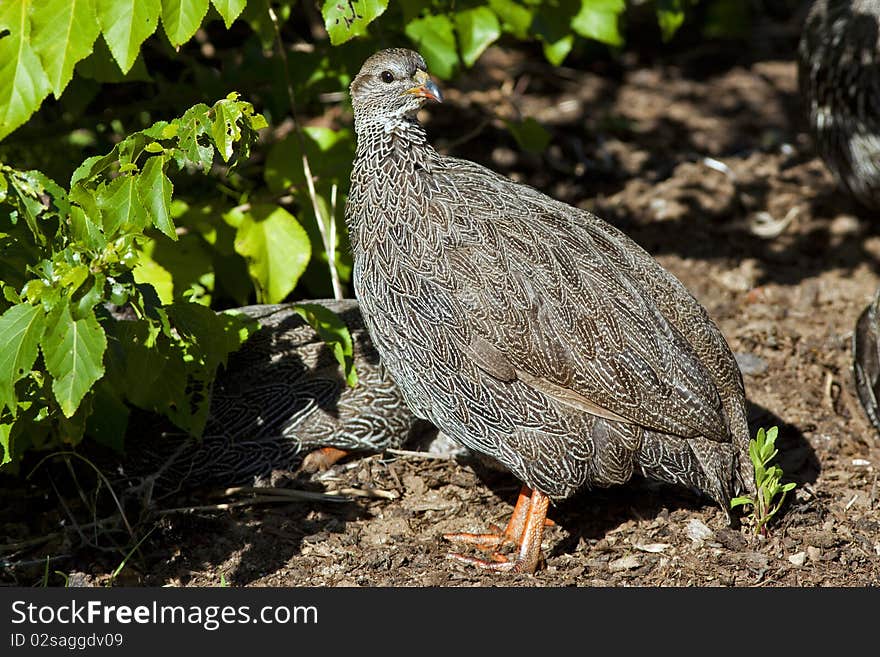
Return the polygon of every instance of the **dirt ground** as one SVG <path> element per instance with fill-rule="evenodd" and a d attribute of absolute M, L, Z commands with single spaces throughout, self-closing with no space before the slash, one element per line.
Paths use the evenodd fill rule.
<path fill-rule="evenodd" d="M 4 583 L 31 585 L 39 583 L 91 585 L 254 586 L 872 586 L 880 584 L 880 441 L 855 396 L 851 370 L 851 336 L 856 319 L 879 285 L 880 234 L 872 218 L 838 191 L 802 129 L 793 56 L 796 31 L 791 24 L 774 23 L 755 30 L 750 43 L 706 44 L 658 58 L 631 51 L 618 63 L 581 61 L 556 70 L 530 53 L 492 48 L 471 71 L 443 87 L 446 103 L 430 108 L 425 118 L 435 143 L 445 152 L 475 159 L 573 204 L 588 208 L 625 230 L 686 284 L 721 328 L 743 368 L 752 428 L 780 426 L 780 467 L 797 486 L 765 538 L 726 524 L 724 512 L 688 491 L 640 480 L 616 488 L 586 491 L 550 510 L 554 525 L 545 532 L 546 567 L 534 575 L 490 575 L 448 560 L 444 531 L 477 531 L 506 522 L 520 485 L 510 474 L 487 469 L 466 458 L 389 453 L 348 460 L 315 477 L 276 473 L 274 485 L 320 493 L 349 491 L 347 501 L 285 499 L 271 503 L 196 490 L 145 512 L 134 528 L 139 536 L 154 528 L 116 576 L 120 552 L 94 529 L 18 546 L 0 577 Z M 33 483 L 35 508 L 46 510 L 40 527 L 13 516 L 11 499 L 1 500 L 3 533 L 18 543 L 56 530 L 62 517 L 54 495 Z M 504 128 L 504 119 L 532 116 L 551 131 L 552 142 L 545 155 L 524 154 Z M 238 500 L 243 503 L 221 511 L 211 506 Z"/>

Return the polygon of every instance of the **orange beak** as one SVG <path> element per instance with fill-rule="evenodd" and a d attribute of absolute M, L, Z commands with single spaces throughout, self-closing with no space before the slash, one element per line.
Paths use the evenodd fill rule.
<path fill-rule="evenodd" d="M 405 93 L 415 95 L 419 97 L 424 98 L 438 102 L 442 102 L 443 99 L 442 94 L 437 86 L 429 77 L 425 71 L 419 70 L 415 74 L 414 78 L 418 84 L 411 88 L 406 90 Z"/>

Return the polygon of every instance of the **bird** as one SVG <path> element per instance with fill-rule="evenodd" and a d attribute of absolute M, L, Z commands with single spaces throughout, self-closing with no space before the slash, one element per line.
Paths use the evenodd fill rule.
<path fill-rule="evenodd" d="M 880 288 L 878 288 L 872 300 L 858 317 L 852 339 L 852 349 L 853 357 L 852 370 L 858 397 L 867 417 L 874 427 L 880 430 L 880 405 L 877 400 L 880 396 Z"/>
<path fill-rule="evenodd" d="M 798 44 L 798 83 L 800 97 L 817 152 L 842 189 L 871 215 L 880 209 L 880 4 L 874 0 L 816 0 L 808 9 Z M 875 427 L 880 429 L 880 348 L 880 286 L 856 321 L 852 339 L 852 374 L 859 400 L 868 418 Z"/>
<path fill-rule="evenodd" d="M 443 100 L 421 54 L 404 47 L 377 51 L 365 61 L 349 86 L 356 142 L 345 215 L 353 260 L 352 283 L 368 331 L 382 362 L 416 416 L 428 420 L 447 436 L 515 475 L 522 487 L 507 527 L 482 533 L 449 533 L 443 538 L 490 552 L 489 559 L 451 552 L 449 558 L 493 572 L 533 573 L 545 563 L 541 545 L 549 508 L 580 490 L 626 483 L 635 473 L 689 487 L 711 497 L 728 515 L 731 496 L 755 490 L 754 473 L 747 456 L 749 439 L 744 382 L 733 355 L 719 328 L 684 285 L 624 233 L 586 210 L 570 206 L 471 161 L 441 154 L 431 145 L 417 114 L 426 102 Z"/>
<path fill-rule="evenodd" d="M 798 85 L 800 97 L 817 152 L 840 186 L 867 209 L 880 210 L 880 28 L 880 4 L 875 0 L 815 0 L 808 10 L 798 43 Z"/>
<path fill-rule="evenodd" d="M 150 439 L 127 439 L 123 468 L 127 476 L 150 474 L 156 498 L 199 486 L 246 484 L 275 470 L 324 470 L 340 458 L 353 453 L 375 453 L 399 446 L 423 434 L 429 425 L 412 414 L 393 380 L 384 372 L 363 324 L 356 299 L 319 299 L 296 303 L 250 305 L 226 311 L 255 320 L 261 325 L 236 352 L 232 353 L 214 381 L 207 422 L 201 439 L 186 436 L 171 425 L 158 432 L 151 422 L 131 422 L 133 432 L 148 433 Z M 306 304 L 322 307 L 338 315 L 350 332 L 358 382 L 350 387 L 331 349 L 296 310 Z"/>

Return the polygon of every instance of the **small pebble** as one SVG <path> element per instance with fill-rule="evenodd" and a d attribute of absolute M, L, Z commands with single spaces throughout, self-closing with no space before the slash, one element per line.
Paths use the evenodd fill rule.
<path fill-rule="evenodd" d="M 636 568 L 641 565 L 640 559 L 635 555 L 630 555 L 613 561 L 609 562 L 608 567 L 609 571 L 614 572 Z"/>
<path fill-rule="evenodd" d="M 768 369 L 768 364 L 766 360 L 760 357 L 750 353 L 739 352 L 734 354 L 736 361 L 743 375 L 760 375 L 766 373 Z"/>
<path fill-rule="evenodd" d="M 686 534 L 693 542 L 701 542 L 710 539 L 714 536 L 713 531 L 704 523 L 698 519 L 691 519 L 686 526 Z"/>
<path fill-rule="evenodd" d="M 793 554 L 788 557 L 789 562 L 793 564 L 794 566 L 799 567 L 803 566 L 807 558 L 807 552 L 801 550 L 800 552 Z"/>

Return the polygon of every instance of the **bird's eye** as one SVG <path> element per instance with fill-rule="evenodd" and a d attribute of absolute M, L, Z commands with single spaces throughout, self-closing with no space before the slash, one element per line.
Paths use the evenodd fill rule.
<path fill-rule="evenodd" d="M 392 73 L 391 72 L 386 70 L 381 73 L 380 76 L 383 82 L 388 83 L 390 83 L 394 81 L 394 77 Z"/>

